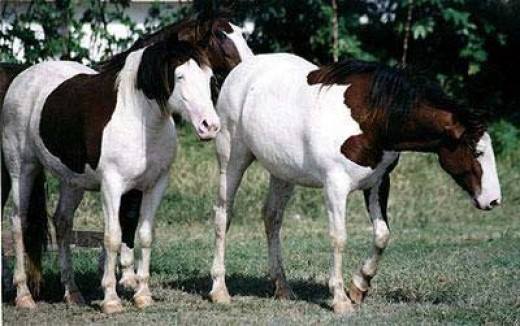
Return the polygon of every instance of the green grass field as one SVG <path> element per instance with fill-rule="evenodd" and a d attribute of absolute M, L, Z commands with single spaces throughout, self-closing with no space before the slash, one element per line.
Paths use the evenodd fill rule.
<path fill-rule="evenodd" d="M 100 313 L 98 305 L 103 298 L 96 266 L 99 249 L 74 249 L 74 265 L 78 284 L 88 302 L 88 306 L 68 307 L 63 303 L 56 253 L 47 253 L 45 259 L 45 283 L 37 311 L 17 311 L 12 304 L 13 292 L 4 293 L 3 320 L 6 325 L 23 324 L 82 324 L 86 323 L 133 324 L 295 324 L 347 323 L 368 325 L 393 323 L 398 324 L 520 324 L 520 170 L 518 166 L 520 150 L 498 157 L 499 170 L 503 195 L 503 205 L 491 212 L 482 212 L 473 208 L 468 198 L 440 168 L 434 155 L 404 154 L 392 177 L 389 213 L 392 237 L 369 296 L 359 312 L 349 316 L 337 317 L 329 309 L 330 297 L 327 284 L 330 255 L 326 218 L 321 190 L 299 188 L 286 213 L 283 230 L 285 263 L 289 281 L 298 298 L 292 301 L 279 301 L 271 299 L 272 287 L 267 277 L 267 250 L 260 213 L 267 186 L 267 173 L 256 164 L 249 169 L 238 195 L 234 219 L 228 236 L 227 257 L 227 284 L 233 299 L 231 305 L 215 305 L 206 300 L 211 285 L 209 273 L 213 249 L 212 209 L 216 190 L 217 172 L 212 143 L 198 143 L 187 128 L 182 128 L 179 156 L 172 168 L 171 186 L 159 210 L 152 264 L 152 289 L 156 303 L 142 312 L 133 307 L 130 293 L 123 293 L 125 313 L 109 317 Z M 348 205 L 348 239 L 344 257 L 344 274 L 347 282 L 351 273 L 369 252 L 372 236 L 367 214 L 363 206 L 361 192 L 351 195 Z M 88 194 L 77 212 L 75 229 L 102 230 L 102 221 L 98 194 Z M 51 181 L 49 187 L 52 208 L 56 202 L 55 182 Z"/>

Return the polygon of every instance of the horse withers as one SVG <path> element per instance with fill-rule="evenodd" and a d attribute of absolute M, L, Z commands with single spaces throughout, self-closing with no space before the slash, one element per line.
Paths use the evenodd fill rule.
<path fill-rule="evenodd" d="M 82 303 L 83 299 L 74 281 L 70 251 L 70 242 L 73 214 L 86 190 L 101 190 L 105 229 L 104 243 L 107 254 L 102 283 L 105 295 L 101 310 L 107 313 L 122 312 L 121 302 L 116 292 L 115 270 L 117 255 L 121 245 L 121 231 L 119 216 L 121 196 L 132 188 L 142 192 L 138 232 L 142 253 L 137 275 L 138 283 L 134 301 L 139 308 L 153 303 L 148 283 L 154 216 L 168 182 L 170 165 L 174 158 L 176 147 L 176 134 L 171 112 L 179 112 L 189 120 L 200 140 L 214 138 L 220 127 L 211 99 L 210 81 L 212 73 L 206 54 L 189 43 L 166 40 L 115 58 L 101 74 L 76 62 L 55 61 L 38 64 L 24 71 L 15 78 L 7 91 L 2 112 L 2 142 L 6 166 L 11 178 L 14 209 L 12 220 L 14 235 L 16 259 L 14 282 L 17 287 L 16 306 L 24 308 L 34 308 L 35 304 L 27 286 L 22 228 L 27 218 L 29 198 L 35 177 L 45 168 L 60 180 L 60 198 L 53 220 L 55 224 L 58 244 L 61 280 L 65 287 L 65 300 L 69 303 Z"/>
<path fill-rule="evenodd" d="M 441 166 L 469 195 L 477 208 L 488 210 L 500 204 L 501 196 L 492 145 L 484 123 L 477 115 L 448 98 L 437 84 L 407 74 L 404 70 L 360 61 L 346 61 L 319 68 L 299 57 L 287 54 L 258 55 L 237 66 L 224 82 L 217 106 L 223 128 L 216 139 L 217 155 L 220 168 L 220 177 L 215 220 L 216 243 L 212 272 L 213 283 L 210 295 L 213 302 L 229 302 L 230 298 L 225 282 L 225 236 L 229 226 L 234 198 L 244 172 L 255 159 L 271 174 L 268 194 L 264 205 L 263 216 L 267 238 L 270 276 L 275 286 L 275 298 L 289 298 L 293 294 L 287 282 L 282 262 L 280 231 L 284 209 L 293 191 L 294 185 L 323 188 L 328 215 L 332 252 L 329 288 L 333 297 L 332 308 L 337 314 L 353 311 L 366 295 L 390 236 L 386 211 L 390 185 L 389 175 L 398 162 L 399 152 L 404 151 L 430 152 L 438 155 Z M 346 203 L 348 195 L 355 190 L 363 190 L 366 204 L 373 226 L 374 241 L 371 255 L 353 275 L 347 295 L 344 289 L 342 266 L 342 255 L 347 234 L 345 223 Z"/>

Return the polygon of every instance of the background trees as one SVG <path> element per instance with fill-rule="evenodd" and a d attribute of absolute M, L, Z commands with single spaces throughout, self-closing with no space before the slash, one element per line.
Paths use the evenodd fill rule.
<path fill-rule="evenodd" d="M 283 51 L 293 52 L 319 64 L 332 63 L 335 53 L 340 59 L 357 58 L 395 64 L 405 62 L 407 66 L 437 78 L 446 90 L 469 105 L 489 109 L 498 123 L 494 125 L 499 151 L 515 145 L 519 138 L 520 114 L 518 108 L 520 104 L 520 69 L 516 59 L 516 49 L 520 48 L 520 0 L 271 0 L 253 1 L 198 1 L 174 8 L 157 3 L 149 9 L 147 22 L 139 27 L 126 15 L 130 0 L 90 0 L 81 2 L 88 9 L 78 14 L 76 0 L 60 0 L 53 2 L 33 0 L 25 12 L 13 13 L 6 2 L 0 6 L 2 19 L 13 19 L 12 27 L 0 32 L 0 61 L 16 61 L 11 50 L 14 42 L 20 42 L 25 50 L 24 61 L 32 63 L 52 57 L 88 61 L 88 49 L 80 42 L 83 24 L 89 24 L 94 36 L 92 43 L 102 40 L 109 44 L 104 53 L 105 58 L 129 46 L 139 35 L 191 14 L 203 12 L 223 5 L 228 7 L 237 20 L 252 20 L 255 24 L 255 30 L 248 40 L 256 53 Z M 108 21 L 118 21 L 128 27 L 131 33 L 127 38 L 117 39 L 106 29 Z M 28 25 L 33 21 L 41 24 L 45 37 L 40 39 Z M 334 26 L 339 37 L 334 48 Z M 338 20 L 334 25 L 335 12 Z"/>

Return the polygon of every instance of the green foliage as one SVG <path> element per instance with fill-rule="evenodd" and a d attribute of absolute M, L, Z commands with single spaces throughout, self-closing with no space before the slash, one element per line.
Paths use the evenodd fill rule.
<path fill-rule="evenodd" d="M 339 41 L 337 50 L 340 59 L 353 58 L 378 61 L 393 64 L 401 62 L 408 14 L 411 5 L 410 37 L 407 53 L 407 64 L 438 79 L 447 92 L 470 106 L 490 109 L 495 116 L 513 122 L 512 128 L 518 128 L 520 97 L 516 87 L 520 82 L 517 60 L 512 49 L 520 46 L 520 2 L 453 0 L 393 0 L 387 1 L 365 0 L 337 0 Z M 14 42 L 21 42 L 25 53 L 23 61 L 31 63 L 51 58 L 63 58 L 91 63 L 88 53 L 89 48 L 100 43 L 107 43 L 104 58 L 127 48 L 141 34 L 148 33 L 207 7 L 214 7 L 216 2 L 197 1 L 192 5 L 179 7 L 155 2 L 150 8 L 143 26 L 137 26 L 128 15 L 129 0 L 100 1 L 96 0 L 81 1 L 85 12 L 78 12 L 80 0 L 65 0 L 57 1 L 33 0 L 24 12 L 16 14 L 12 12 L 12 4 L 1 4 L 3 19 L 14 22 L 12 27 L 0 32 L 0 61 L 16 61 L 12 49 Z M 237 1 L 233 7 L 235 19 L 239 23 L 246 19 L 254 20 L 255 30 L 248 41 L 255 53 L 292 52 L 318 64 L 331 63 L 333 56 L 332 23 L 333 11 L 330 0 L 266 0 L 259 1 Z M 128 37 L 117 38 L 107 29 L 107 22 L 118 22 L 130 30 Z M 90 45 L 80 44 L 85 24 L 94 32 Z M 30 26 L 35 23 L 42 25 L 43 37 Z M 509 137 L 508 143 L 520 142 L 519 132 Z M 503 151 L 508 151 L 511 146 L 507 145 Z"/>
<path fill-rule="evenodd" d="M 493 145 L 496 153 L 500 154 L 505 153 L 512 153 L 520 147 L 520 130 L 512 123 L 502 119 L 496 122 L 491 126 L 490 131 L 493 141 Z"/>
<path fill-rule="evenodd" d="M 11 27 L 0 33 L 0 61 L 16 62 L 16 55 L 13 51 L 14 44 L 18 42 L 22 45 L 24 55 L 23 62 L 33 63 L 52 58 L 80 61 L 90 64 L 89 49 L 97 46 L 106 45 L 102 54 L 102 60 L 128 48 L 140 35 L 154 31 L 163 26 L 178 20 L 187 14 L 186 6 L 180 7 L 154 2 L 149 10 L 148 16 L 144 22 L 144 26 L 139 26 L 132 20 L 127 11 L 129 4 L 129 0 L 113 0 L 109 1 L 91 0 L 86 1 L 72 0 L 51 1 L 39 0 L 32 0 L 25 11 L 17 12 L 14 9 L 15 4 L 2 4 L 2 19 L 10 23 Z M 108 22 L 120 24 L 130 30 L 126 37 L 117 37 L 108 28 Z M 89 44 L 81 44 L 87 26 L 92 32 Z"/>

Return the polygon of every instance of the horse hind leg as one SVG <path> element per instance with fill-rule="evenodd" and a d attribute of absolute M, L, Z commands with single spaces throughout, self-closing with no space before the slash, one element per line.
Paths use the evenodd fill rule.
<path fill-rule="evenodd" d="M 59 254 L 59 261 L 61 277 L 61 281 L 65 289 L 64 299 L 67 304 L 84 304 L 84 300 L 75 282 L 74 277 L 71 254 L 70 245 L 72 233 L 74 213 L 83 198 L 84 191 L 79 189 L 70 187 L 62 182 L 60 186 L 60 195 L 59 202 L 54 215 L 53 220 L 55 225 L 57 242 Z"/>
<path fill-rule="evenodd" d="M 268 245 L 269 267 L 270 277 L 274 284 L 275 288 L 274 297 L 280 299 L 287 299 L 296 298 L 287 282 L 282 260 L 281 244 L 280 233 L 282 225 L 284 210 L 294 190 L 294 185 L 286 182 L 271 175 L 269 187 L 269 191 L 263 209 L 263 217 Z"/>
<path fill-rule="evenodd" d="M 37 162 L 21 162 L 18 164 L 13 164 L 9 169 L 11 178 L 14 209 L 12 220 L 13 234 L 16 260 L 13 281 L 17 289 L 16 304 L 17 308 L 35 309 L 36 305 L 30 292 L 27 283 L 27 279 L 25 255 L 26 251 L 24 236 L 28 223 L 27 218 L 32 187 L 35 179 L 42 168 Z"/>
<path fill-rule="evenodd" d="M 233 205 L 236 192 L 241 181 L 243 175 L 246 170 L 253 161 L 254 157 L 247 147 L 238 138 L 232 139 L 229 131 L 224 128 L 218 135 L 216 139 L 217 157 L 219 164 L 220 172 L 217 204 L 215 208 L 215 247 L 214 258 L 211 270 L 212 281 L 212 288 L 209 294 L 211 301 L 217 303 L 229 303 L 231 299 L 225 283 L 225 243 L 226 233 L 230 225 Z"/>

